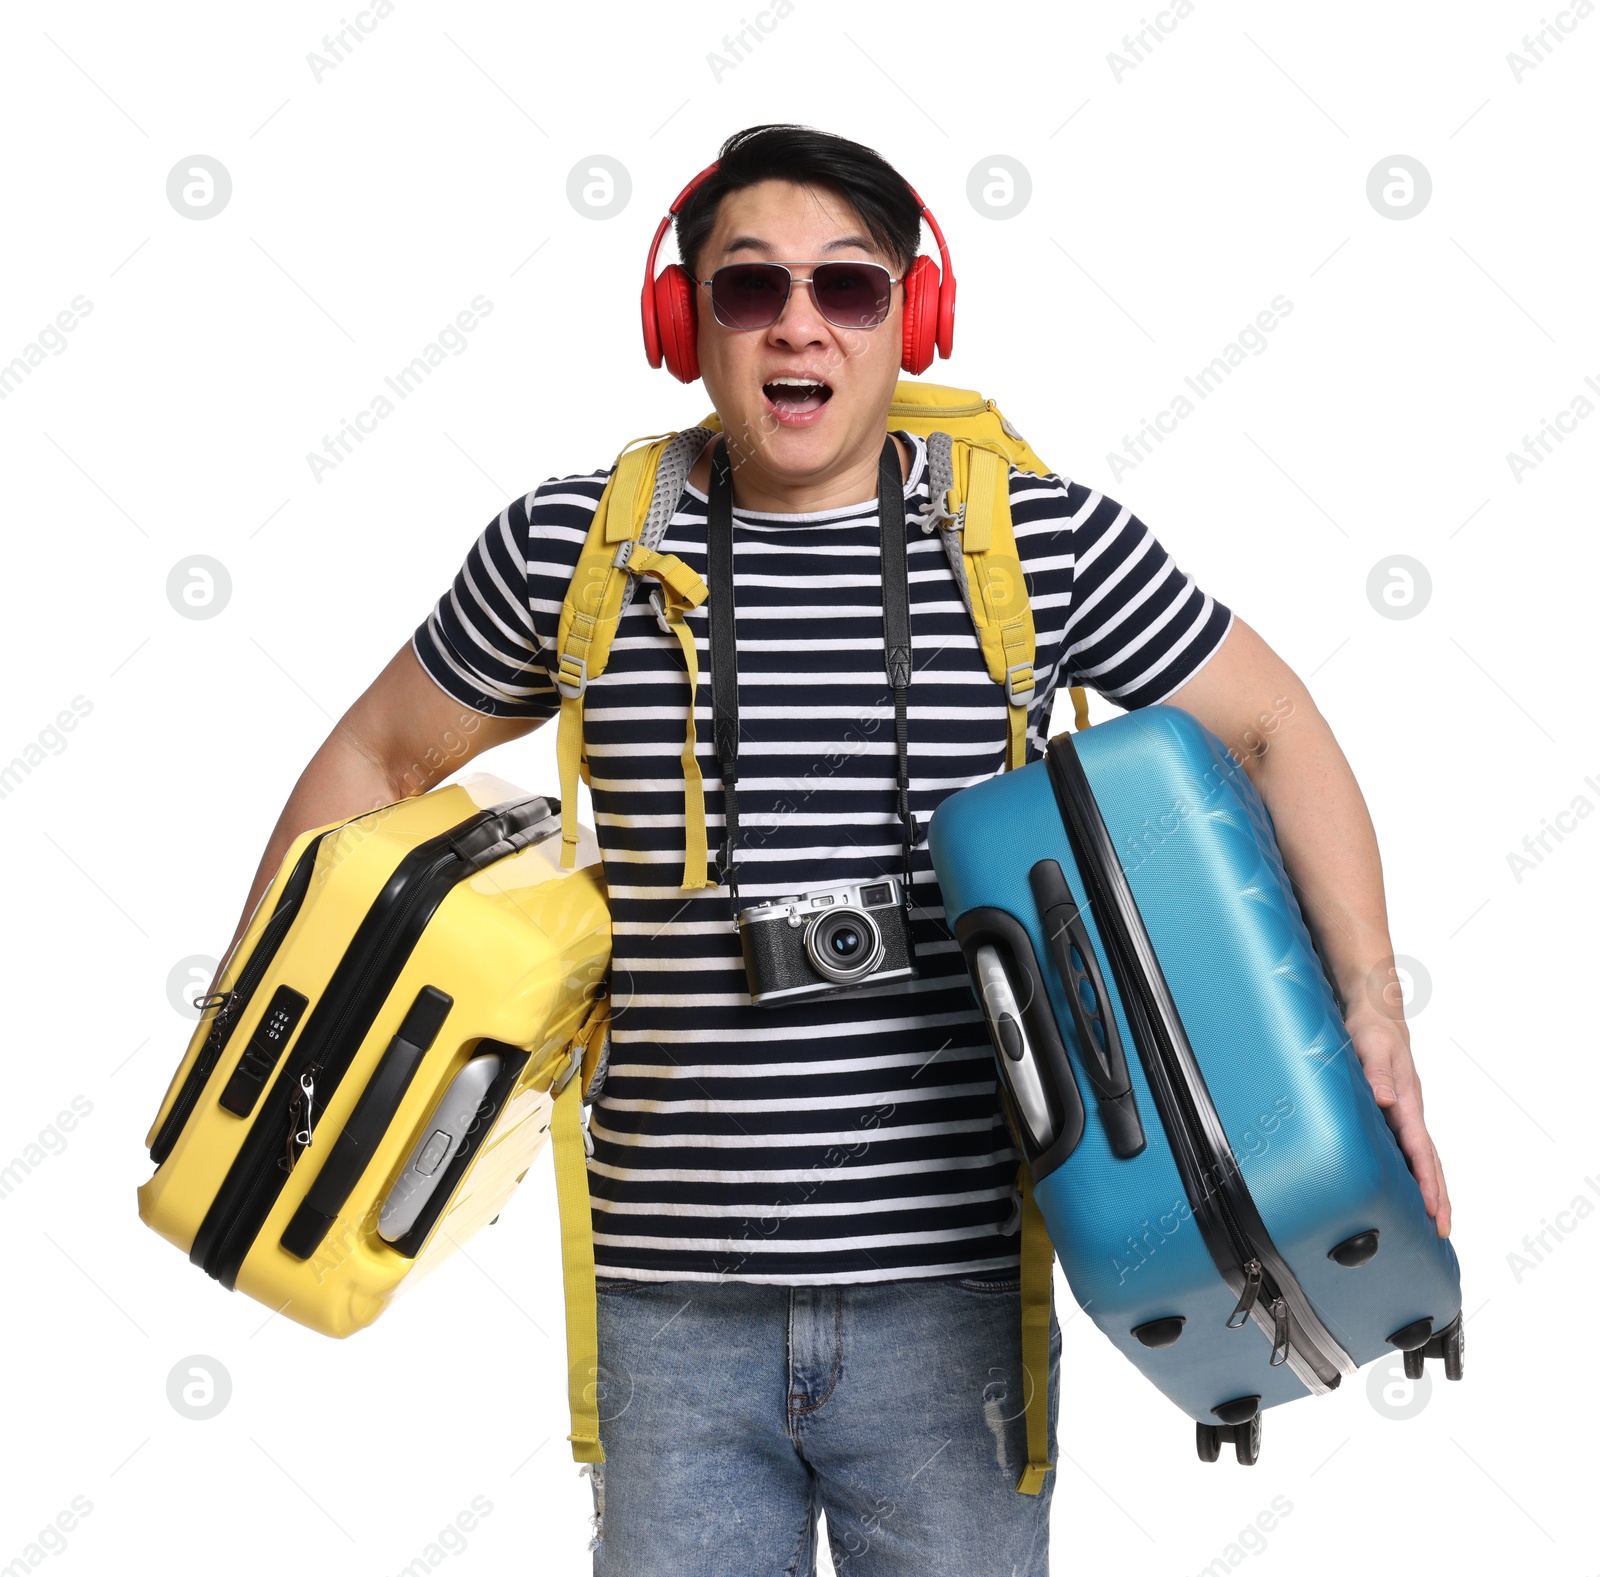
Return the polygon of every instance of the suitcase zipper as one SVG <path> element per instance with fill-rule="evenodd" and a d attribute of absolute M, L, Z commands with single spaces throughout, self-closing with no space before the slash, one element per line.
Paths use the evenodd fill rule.
<path fill-rule="evenodd" d="M 151 1160 L 159 1165 L 168 1157 L 227 1045 L 233 1031 L 296 918 L 309 886 L 318 850 L 327 832 L 318 835 L 302 852 L 235 986 L 220 995 L 220 1005 L 214 997 L 200 999 L 202 1004 L 219 1006 L 206 1038 L 149 1150 Z"/>
<path fill-rule="evenodd" d="M 1266 1281 L 1262 1264 L 1258 1258 L 1251 1258 L 1243 1266 L 1245 1284 L 1236 1307 L 1225 1324 L 1228 1329 L 1235 1329 L 1243 1326 L 1255 1308 Z M 1287 1304 L 1282 1295 L 1269 1295 L 1266 1313 L 1272 1324 L 1273 1350 L 1269 1361 L 1272 1366 L 1281 1365 L 1289 1357 L 1291 1328 Z"/>
<path fill-rule="evenodd" d="M 1241 1220 L 1240 1198 L 1256 1222 L 1260 1219 L 1224 1135 L 1220 1146 L 1202 1118 L 1190 1127 L 1190 1139 L 1208 1162 L 1201 1175 L 1218 1180 L 1213 1200 L 1232 1249 L 1232 1260 L 1243 1280 L 1237 1305 L 1225 1323 L 1228 1330 L 1241 1328 L 1252 1319 L 1273 1340 L 1269 1365 L 1276 1367 L 1287 1362 L 1312 1394 L 1323 1394 L 1337 1387 L 1344 1373 L 1355 1373 L 1355 1363 L 1319 1319 L 1291 1271 L 1263 1230 Z M 1189 1071 L 1156 1037 L 1157 1055 L 1167 1058 L 1167 1073 L 1178 1080 L 1192 1102 L 1204 1101 L 1212 1122 L 1220 1132 L 1220 1123 L 1206 1091 L 1194 1087 Z M 1159 1094 L 1156 1099 L 1164 1114 L 1185 1122 L 1187 1114 L 1166 1112 Z M 1196 1192 L 1187 1174 L 1183 1179 L 1193 1202 Z"/>
<path fill-rule="evenodd" d="M 231 1287 L 249 1248 L 284 1185 L 298 1152 L 295 1143 L 295 1107 L 304 1100 L 300 1073 L 290 1078 L 281 1077 L 273 1091 L 272 1115 L 265 1106 L 233 1167 L 243 1172 L 230 1192 L 233 1172 L 212 1205 L 219 1221 L 202 1268 Z M 458 861 L 452 851 L 433 859 L 421 872 L 410 873 L 387 914 L 382 930 L 363 951 L 362 967 L 335 999 L 323 998 L 325 1028 L 310 1023 L 301 1038 L 300 1053 L 314 1048 L 324 1053 L 305 1062 L 322 1093 L 323 1105 L 333 1093 L 387 992 L 372 1000 L 371 984 L 384 965 L 400 966 L 405 961 L 391 956 L 401 922 L 417 909 L 419 895 L 429 894 L 437 876 Z M 365 1002 L 369 1010 L 365 1022 L 355 1023 L 354 1005 Z"/>
<path fill-rule="evenodd" d="M 1251 1257 L 1243 1266 L 1245 1284 L 1236 1307 L 1226 1323 L 1228 1329 L 1240 1328 L 1247 1321 L 1262 1288 L 1262 1268 L 1259 1260 Z"/>
<path fill-rule="evenodd" d="M 1070 734 L 1051 739 L 1047 752 L 1049 776 L 1140 1054 L 1199 1230 L 1227 1285 L 1239 1287 L 1238 1303 L 1225 1325 L 1238 1329 L 1251 1319 L 1273 1339 L 1271 1364 L 1287 1363 L 1311 1393 L 1324 1395 L 1357 1369 L 1352 1357 L 1327 1329 L 1265 1230 L 1192 1052 Z"/>
<path fill-rule="evenodd" d="M 305 1063 L 295 1075 L 287 1107 L 276 1122 L 268 1123 L 265 1111 L 252 1128 L 249 1141 L 261 1140 L 268 1156 L 275 1150 L 279 1152 L 274 1163 L 263 1164 L 252 1180 L 253 1186 L 239 1199 L 238 1210 L 264 1202 L 263 1217 L 292 1171 L 301 1152 L 311 1145 L 313 1116 L 312 1103 L 322 1066 L 314 1061 Z M 224 1230 L 218 1246 L 226 1246 L 231 1224 Z M 232 1275 L 224 1278 L 231 1289 Z"/>
<path fill-rule="evenodd" d="M 311 1145 L 314 1122 L 315 1079 L 323 1069 L 312 1061 L 302 1069 L 289 1105 L 285 1155 L 278 1163 L 286 1173 L 292 1171 L 300 1152 Z"/>
<path fill-rule="evenodd" d="M 293 1063 L 281 1071 L 192 1244 L 189 1258 L 229 1288 L 276 1201 L 301 1150 L 310 1145 L 317 1114 L 327 1106 L 427 924 L 452 887 L 487 864 L 532 842 L 540 824 L 554 832 L 554 802 L 538 796 L 480 814 L 415 848 L 401 862 L 346 949 L 323 997 L 297 1042 Z M 310 1089 L 301 1081 L 309 1073 Z"/>
<path fill-rule="evenodd" d="M 1273 1351 L 1269 1361 L 1274 1367 L 1288 1360 L 1291 1343 L 1291 1328 L 1287 1305 L 1282 1296 L 1274 1299 L 1269 1310 L 1273 1320 Z"/>
<path fill-rule="evenodd" d="M 1214 1210 L 1227 1249 L 1213 1232 L 1206 1241 L 1220 1270 L 1234 1266 L 1242 1283 L 1236 1305 L 1224 1327 L 1237 1330 L 1253 1320 L 1273 1340 L 1269 1365 L 1276 1367 L 1288 1362 L 1309 1390 L 1320 1395 L 1337 1387 L 1343 1372 L 1354 1372 L 1354 1364 L 1322 1327 L 1286 1265 L 1266 1237 L 1241 1218 L 1237 1195 L 1242 1195 L 1252 1217 L 1260 1220 L 1224 1134 L 1218 1143 L 1221 1126 L 1203 1084 L 1198 1084 L 1163 1032 L 1141 1037 L 1136 1031 L 1136 1043 L 1149 1043 L 1169 1080 L 1185 1097 L 1182 1101 L 1163 1100 L 1161 1091 L 1151 1084 L 1169 1132 L 1181 1122 L 1194 1152 L 1203 1159 L 1198 1186 L 1176 1145 L 1173 1154 L 1192 1203 L 1202 1198 Z M 1310 1319 L 1296 1331 L 1286 1293 L 1293 1290 Z M 1146 1004 L 1135 1010 L 1148 1023 Z M 1196 1203 L 1197 1226 L 1202 1221 L 1202 1208 Z M 1313 1330 L 1326 1336 L 1326 1345 L 1314 1337 Z"/>

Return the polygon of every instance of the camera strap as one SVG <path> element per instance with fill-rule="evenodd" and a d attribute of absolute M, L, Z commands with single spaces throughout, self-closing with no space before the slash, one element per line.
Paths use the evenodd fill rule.
<path fill-rule="evenodd" d="M 733 561 L 732 484 L 725 438 L 719 437 L 712 455 L 708 504 L 709 662 L 714 711 L 713 744 L 724 787 L 726 828 L 717 859 L 718 879 L 729 888 L 734 914 L 738 913 L 736 860 L 738 837 L 738 749 L 739 721 Z M 902 825 L 902 900 L 908 921 L 911 913 L 912 852 L 920 833 L 909 803 L 907 696 L 913 669 L 905 531 L 904 487 L 896 443 L 886 435 L 878 472 L 878 507 L 886 673 L 895 698 L 896 802 Z"/>

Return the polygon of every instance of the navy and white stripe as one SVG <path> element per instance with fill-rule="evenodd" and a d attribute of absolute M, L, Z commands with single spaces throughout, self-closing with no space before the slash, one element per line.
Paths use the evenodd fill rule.
<path fill-rule="evenodd" d="M 942 911 L 925 839 L 914 853 L 914 937 L 921 973 L 913 982 L 779 1006 L 751 1006 L 726 889 L 681 890 L 686 676 L 679 642 L 658 621 L 641 589 L 624 614 L 607 669 L 584 698 L 590 787 L 614 923 L 611 1062 L 590 1115 L 590 1177 L 597 1266 L 603 1276 L 812 1284 L 966 1273 L 1018 1264 L 1017 1160 L 1000 1108 L 988 1041 Z M 741 900 L 900 872 L 892 696 L 883 667 L 876 500 L 807 515 L 734 511 L 740 686 Z M 1129 708 L 1158 702 L 1191 677 L 1220 646 L 1232 615 L 1185 576 L 1135 515 L 1090 487 L 1011 469 L 1009 498 L 1038 633 L 1029 757 L 1041 756 L 1055 688 L 1082 681 Z M 447 694 L 483 712 L 550 719 L 560 707 L 551 677 L 559 609 L 607 473 L 548 480 L 491 521 L 413 642 L 420 662 Z M 1007 718 L 937 535 L 919 529 L 928 496 L 926 445 L 904 432 L 916 456 L 905 490 L 915 675 L 909 697 L 911 801 L 923 827 L 942 798 L 1004 769 Z M 689 614 L 700 657 L 695 707 L 710 846 L 721 841 L 723 790 L 712 751 L 706 608 Z M 686 487 L 660 547 L 706 574 L 706 498 Z"/>

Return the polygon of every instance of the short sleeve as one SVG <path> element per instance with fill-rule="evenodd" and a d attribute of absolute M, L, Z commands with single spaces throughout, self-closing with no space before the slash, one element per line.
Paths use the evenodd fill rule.
<path fill-rule="evenodd" d="M 1061 683 L 1087 685 L 1129 710 L 1162 702 L 1195 675 L 1219 649 L 1232 623 L 1232 611 L 1203 590 L 1181 569 L 1146 525 L 1117 501 L 1076 483 L 1064 483 L 1071 526 L 1071 587 L 1061 666 Z"/>
<path fill-rule="evenodd" d="M 529 584 L 531 494 L 511 504 L 485 528 L 467 554 L 454 581 L 413 635 L 412 645 L 423 668 L 445 693 L 470 708 L 493 716 L 547 719 L 559 709 L 559 695 L 553 684 L 534 623 Z"/>

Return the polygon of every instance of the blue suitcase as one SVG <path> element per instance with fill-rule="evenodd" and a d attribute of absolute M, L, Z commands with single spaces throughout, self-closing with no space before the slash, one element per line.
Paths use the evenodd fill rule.
<path fill-rule="evenodd" d="M 1218 739 L 1181 709 L 1156 705 L 1049 743 L 1047 758 L 950 796 L 933 815 L 929 841 L 947 916 L 988 1022 L 1010 1117 L 1050 1237 L 1079 1305 L 1149 1380 L 1196 1421 L 1198 1454 L 1209 1462 L 1230 1441 L 1240 1462 L 1256 1461 L 1263 1409 L 1331 1389 L 1367 1362 L 1399 1350 L 1413 1379 L 1431 1355 L 1457 1380 L 1463 1363 L 1459 1268 L 1451 1242 L 1440 1237 L 1358 1061 L 1281 862 L 1269 815 L 1252 783 Z"/>

